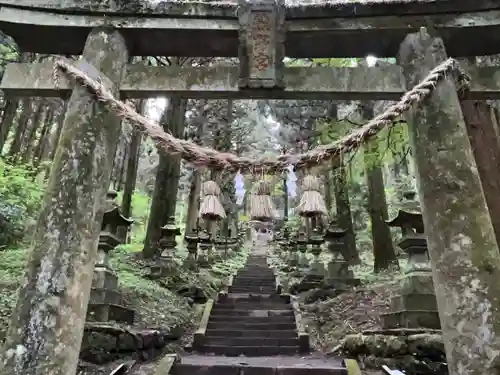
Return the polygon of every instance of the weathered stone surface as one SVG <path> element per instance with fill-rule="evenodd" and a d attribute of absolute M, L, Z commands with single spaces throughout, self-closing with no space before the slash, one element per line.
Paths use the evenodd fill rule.
<path fill-rule="evenodd" d="M 285 52 L 285 8 L 283 0 L 260 0 L 250 2 L 243 0 L 239 2 L 238 19 L 240 25 L 239 36 L 239 53 L 240 73 L 239 88 L 282 88 Z"/>
<path fill-rule="evenodd" d="M 447 367 L 445 361 L 445 356 L 443 340 L 440 334 L 430 333 L 423 333 L 413 334 L 411 333 L 407 335 L 363 334 L 347 335 L 343 341 L 341 350 L 350 356 L 360 357 L 364 358 L 363 362 L 366 367 L 379 370 L 382 365 L 387 365 L 391 368 L 396 368 L 403 371 L 409 375 L 443 375 L 447 374 Z"/>
<path fill-rule="evenodd" d="M 100 3 L 94 0 L 81 1 L 31 0 L 2 0 L 0 11 L 0 28 L 17 40 L 22 50 L 30 52 L 78 55 L 82 51 L 87 30 L 104 24 L 125 30 L 133 55 L 152 56 L 206 56 L 238 57 L 238 25 L 235 13 L 237 1 L 221 6 L 210 2 L 159 1 L 152 3 L 141 1 L 108 1 Z M 409 31 L 416 31 L 421 25 L 431 24 L 444 35 L 450 46 L 450 55 L 465 56 L 500 53 L 500 49 L 495 36 L 500 26 L 499 5 L 491 0 L 431 1 L 397 1 L 392 8 L 384 1 L 344 3 L 340 7 L 337 0 L 330 0 L 331 6 L 326 8 L 323 1 L 318 0 L 316 6 L 297 6 L 301 2 L 293 0 L 286 3 L 297 5 L 287 10 L 287 21 L 289 28 L 287 35 L 286 56 L 303 58 L 308 57 L 364 57 L 369 54 L 380 56 L 395 56 L 400 42 Z M 475 12 L 482 9 L 497 9 L 491 12 Z M 14 6 L 20 4 L 28 8 L 20 9 Z M 61 13 L 61 8 L 71 13 Z"/>
<path fill-rule="evenodd" d="M 85 332 L 83 337 L 80 358 L 91 363 L 102 364 L 134 354 L 140 359 L 146 359 L 160 353 L 161 349 L 170 343 L 179 339 L 183 331 L 182 327 L 173 327 L 169 329 L 136 329 L 121 325 L 114 324 L 88 323 L 85 326 Z"/>
<path fill-rule="evenodd" d="M 398 100 L 406 90 L 401 68 L 395 64 L 375 67 L 360 66 L 355 68 L 305 67 L 284 68 L 284 90 L 240 90 L 238 86 L 238 67 L 156 67 L 133 64 L 128 66 L 121 85 L 121 96 L 131 98 L 139 98 L 156 97 L 160 95 L 177 95 L 193 98 L 213 98 L 296 99 L 379 100 Z M 40 96 L 68 96 L 73 85 L 62 74 L 60 78 L 60 91 L 56 90 L 53 78 L 53 64 L 47 61 L 40 63 L 13 63 L 7 65 L 0 88 L 13 95 Z M 500 76 L 500 72 L 489 67 L 473 68 L 467 65 L 466 68 L 471 77 L 471 89 L 467 95 L 467 99 L 500 99 L 500 79 L 492 79 L 492 77 Z"/>
<path fill-rule="evenodd" d="M 453 80 L 450 74 L 438 84 L 431 97 L 408 114 L 408 121 L 417 174 L 418 187 L 432 267 L 434 281 L 450 374 L 457 375 L 493 375 L 498 373 L 500 346 L 500 287 L 498 283 L 500 275 L 500 255 L 477 169 L 472 152 Z M 401 45 L 399 60 L 404 70 L 408 86 L 413 86 L 433 68 L 447 58 L 442 40 L 429 35 L 424 28 L 419 33 L 408 35 Z"/>
<path fill-rule="evenodd" d="M 89 297 L 106 192 L 109 185 L 111 169 L 120 127 L 120 120 L 95 101 L 85 88 L 77 85 L 71 95 L 57 152 L 51 167 L 51 173 L 34 240 L 34 246 L 28 266 L 27 274 L 20 291 L 3 351 L 0 374 L 17 375 L 67 375 L 75 373 L 77 365 Z M 128 57 L 124 40 L 118 32 L 108 29 L 96 29 L 89 34 L 83 57 L 116 85 L 111 90 L 117 93 L 123 70 Z"/>

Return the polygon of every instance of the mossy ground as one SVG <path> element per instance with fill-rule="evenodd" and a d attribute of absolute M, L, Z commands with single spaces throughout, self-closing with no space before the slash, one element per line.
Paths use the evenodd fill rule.
<path fill-rule="evenodd" d="M 182 266 L 182 261 L 186 254 L 185 249 L 181 246 L 175 257 L 176 266 L 172 274 L 162 280 L 154 281 L 147 279 L 146 263 L 140 260 L 141 245 L 137 244 L 119 246 L 111 254 L 111 265 L 119 277 L 120 290 L 125 294 L 127 303 L 137 311 L 137 327 L 169 327 L 192 324 L 199 309 L 194 306 L 190 306 L 188 298 L 179 295 L 175 292 L 183 287 L 195 286 L 202 289 L 207 296 L 213 296 L 218 292 L 229 276 L 244 264 L 248 253 L 246 248 L 224 261 L 214 264 L 212 268 L 195 271 L 189 270 Z M 0 262 L 0 337 L 4 336 L 9 323 L 11 313 L 17 298 L 17 290 L 24 273 L 30 250 L 24 249 L 7 249 L 2 252 L 2 262 Z"/>
<path fill-rule="evenodd" d="M 404 254 L 399 257 L 400 270 L 394 270 L 373 274 L 373 251 L 364 251 L 360 253 L 362 264 L 352 267 L 356 278 L 360 279 L 361 285 L 337 296 L 326 300 L 307 304 L 303 303 L 307 291 L 298 295 L 300 306 L 303 311 L 303 321 L 310 335 L 311 343 L 314 348 L 325 353 L 329 353 L 337 347 L 341 339 L 350 334 L 359 333 L 365 330 L 382 329 L 380 315 L 388 311 L 391 294 L 397 293 L 397 288 L 407 266 Z M 274 266 L 279 268 L 285 266 L 284 260 L 274 254 L 271 259 Z M 299 282 L 302 278 L 291 276 L 285 272 L 281 272 L 281 276 L 289 279 L 288 285 Z M 330 255 L 325 250 L 320 257 L 326 262 L 329 260 Z"/>

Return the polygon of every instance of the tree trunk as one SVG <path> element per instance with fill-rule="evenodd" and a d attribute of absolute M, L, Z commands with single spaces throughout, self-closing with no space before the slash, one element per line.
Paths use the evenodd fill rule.
<path fill-rule="evenodd" d="M 23 136 L 27 128 L 28 124 L 30 118 L 33 113 L 33 102 L 31 98 L 26 98 L 21 100 L 22 102 L 22 110 L 15 130 L 14 137 L 9 149 L 8 156 L 14 160 L 16 159 L 20 152 L 23 138 Z M 39 98 L 34 104 L 35 108 L 39 108 L 38 107 Z"/>
<path fill-rule="evenodd" d="M 47 104 L 44 100 L 40 100 L 38 106 L 31 119 L 31 124 L 28 135 L 24 137 L 23 142 L 24 150 L 23 148 L 21 160 L 23 164 L 27 164 L 32 158 L 32 154 L 34 143 L 36 139 L 36 134 L 42 123 L 44 123 L 47 109 L 48 109 Z"/>
<path fill-rule="evenodd" d="M 388 269 L 393 265 L 397 264 L 397 260 L 389 227 L 386 222 L 388 218 L 388 212 L 382 170 L 378 156 L 378 148 L 377 139 L 366 144 L 364 156 L 368 190 L 368 208 L 371 224 L 371 229 L 374 257 L 374 272 L 380 272 L 381 270 Z"/>
<path fill-rule="evenodd" d="M 135 190 L 138 168 L 140 147 L 142 138 L 142 133 L 133 127 L 129 149 L 129 155 L 127 163 L 126 173 L 121 208 L 123 216 L 128 217 L 132 217 L 132 198 Z M 137 108 L 144 115 L 144 107 L 145 101 L 141 101 Z M 120 238 L 126 239 L 126 230 L 119 231 Z"/>
<path fill-rule="evenodd" d="M 190 189 L 188 197 L 188 205 L 186 221 L 186 227 L 185 232 L 189 233 L 197 229 L 198 218 L 199 204 L 201 188 L 201 170 L 195 169 L 192 174 L 191 178 L 191 182 Z"/>
<path fill-rule="evenodd" d="M 57 126 L 56 131 L 53 138 L 51 142 L 52 148 L 50 152 L 50 156 L 49 159 L 52 160 L 54 159 L 57 148 L 61 134 L 64 123 L 65 114 L 67 109 L 68 101 L 64 101 L 62 108 L 57 121 Z"/>
<path fill-rule="evenodd" d="M 351 264 L 360 264 L 361 262 L 356 244 L 356 236 L 354 228 L 350 205 L 347 179 L 345 167 L 341 165 L 334 173 L 334 187 L 336 206 L 336 213 L 340 227 L 346 231 L 347 253 L 344 255 L 346 260 Z"/>
<path fill-rule="evenodd" d="M 175 209 L 180 172 L 180 157 L 176 155 L 167 155 L 160 152 L 158 168 L 156 176 L 155 185 L 151 206 L 143 252 L 143 256 L 146 258 L 154 257 L 158 248 L 157 244 L 160 238 L 160 228 L 167 223 L 168 218 L 175 215 Z M 164 130 L 171 133 L 175 137 L 181 138 L 183 134 L 185 122 L 185 113 L 187 100 L 178 98 L 171 98 L 168 102 L 163 115 L 162 121 Z"/>
<path fill-rule="evenodd" d="M 231 173 L 231 178 L 224 178 L 224 181 L 221 180 L 222 203 L 227 217 L 221 222 L 221 237 L 229 237 L 229 230 L 233 224 L 234 218 L 234 204 L 235 200 L 234 177 L 234 173 Z M 233 100 L 229 99 L 227 102 L 226 113 L 227 118 L 226 123 L 222 132 L 222 137 L 220 145 L 220 151 L 226 152 L 230 152 L 232 147 L 232 129 L 231 129 L 233 117 L 232 113 L 233 107 Z"/>
<path fill-rule="evenodd" d="M 46 115 L 44 123 L 39 140 L 39 141 L 34 153 L 34 165 L 39 166 L 43 159 L 45 152 L 49 139 L 49 132 L 52 126 L 54 117 L 54 108 L 49 108 Z"/>
<path fill-rule="evenodd" d="M 4 109 L 2 119 L 0 126 L 0 156 L 2 153 L 2 151 L 7 139 L 9 132 L 14 124 L 14 120 L 16 116 L 19 105 L 19 99 L 7 99 Z"/>
<path fill-rule="evenodd" d="M 123 150 L 120 157 L 120 164 L 119 162 L 120 167 L 118 171 L 118 175 L 117 175 L 115 188 L 117 191 L 121 191 L 123 184 L 124 176 L 126 172 L 126 168 L 127 162 L 129 155 L 129 146 L 127 142 L 125 141 L 123 145 Z"/>
<path fill-rule="evenodd" d="M 330 172 L 330 168 L 327 167 L 323 169 L 324 192 L 325 203 L 327 210 L 328 214 L 331 214 L 333 205 L 332 194 L 332 180 Z"/>

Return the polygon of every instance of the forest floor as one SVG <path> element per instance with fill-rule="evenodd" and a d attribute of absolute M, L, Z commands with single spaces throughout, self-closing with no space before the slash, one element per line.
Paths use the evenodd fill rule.
<path fill-rule="evenodd" d="M 302 308 L 304 321 L 310 334 L 311 345 L 316 349 L 326 354 L 333 354 L 339 346 L 340 342 L 346 335 L 360 333 L 366 330 L 382 329 L 380 314 L 387 312 L 389 308 L 389 301 L 394 289 L 393 283 L 388 282 L 383 284 L 367 285 L 345 292 L 334 298 L 309 304 L 301 304 Z"/>
<path fill-rule="evenodd" d="M 197 272 L 189 271 L 182 266 L 182 260 L 186 255 L 183 249 L 177 254 L 178 265 L 167 278 L 157 281 L 147 279 L 147 263 L 140 259 L 140 247 L 136 245 L 123 245 L 111 252 L 111 265 L 118 275 L 121 289 L 125 295 L 128 306 L 133 307 L 137 313 L 135 327 L 141 328 L 162 327 L 183 327 L 182 339 L 164 348 L 164 352 L 179 352 L 184 344 L 189 342 L 196 323 L 201 315 L 200 305 L 194 304 L 190 295 L 180 295 L 179 291 L 197 291 L 201 296 L 210 298 L 217 293 L 230 275 L 244 264 L 248 251 L 244 251 L 223 262 L 218 263 L 211 268 Z M 308 304 L 303 303 L 303 294 L 298 296 L 303 313 L 303 320 L 310 334 L 311 344 L 314 349 L 327 355 L 334 355 L 343 337 L 349 334 L 381 328 L 379 315 L 388 310 L 389 300 L 397 284 L 398 275 L 384 274 L 373 277 L 371 270 L 371 259 L 364 259 L 363 265 L 357 267 L 356 273 L 362 280 L 361 286 L 324 301 L 320 301 Z M 16 291 L 24 274 L 28 251 L 24 249 L 2 250 L 2 262 L 0 262 L 0 339 L 4 336 L 17 295 Z M 80 374 L 108 374 L 126 358 L 103 365 L 91 365 Z M 148 375 L 154 372 L 156 360 L 135 367 L 133 375 Z"/>
<path fill-rule="evenodd" d="M 235 254 L 226 260 L 215 264 L 209 269 L 202 269 L 196 272 L 185 268 L 182 263 L 187 253 L 184 248 L 178 251 L 174 260 L 177 264 L 172 270 L 168 277 L 153 281 L 147 278 L 148 268 L 148 263 L 141 259 L 140 245 L 122 245 L 113 250 L 110 261 L 112 267 L 119 277 L 120 290 L 124 294 L 126 306 L 134 309 L 136 313 L 133 329 L 158 328 L 164 329 L 181 328 L 183 338 L 164 349 L 168 352 L 177 351 L 190 336 L 202 313 L 201 304 L 204 300 L 214 297 L 227 281 L 228 277 L 244 264 L 248 253 L 247 249 Z M 4 338 L 17 297 L 17 292 L 24 274 L 29 251 L 25 249 L 4 249 L 2 253 L 2 262 L 0 262 L 0 340 Z M 106 368 L 114 364 L 98 368 Z"/>

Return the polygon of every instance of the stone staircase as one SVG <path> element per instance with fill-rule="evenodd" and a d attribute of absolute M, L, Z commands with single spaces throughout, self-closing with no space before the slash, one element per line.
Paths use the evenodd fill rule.
<path fill-rule="evenodd" d="M 289 374 L 294 375 L 339 375 L 359 375 L 359 373 L 350 371 L 348 366 L 354 364 L 351 362 L 311 355 L 309 345 L 308 335 L 302 331 L 290 300 L 290 296 L 277 294 L 274 274 L 267 264 L 265 256 L 250 256 L 246 266 L 239 270 L 228 289 L 228 293 L 219 295 L 217 301 L 208 302 L 198 330 L 194 335 L 193 352 L 180 358 L 175 356 L 165 358 L 164 364 L 160 364 L 161 374 L 178 375 L 261 375 Z"/>
<path fill-rule="evenodd" d="M 259 356 L 292 355 L 309 351 L 308 340 L 303 341 L 305 345 L 300 348 L 294 312 L 288 296 L 277 296 L 273 271 L 269 268 L 264 257 L 250 257 L 246 266 L 238 272 L 229 288 L 229 295 L 219 298 L 212 308 L 203 342 L 195 348 L 198 352 L 229 356 Z"/>

